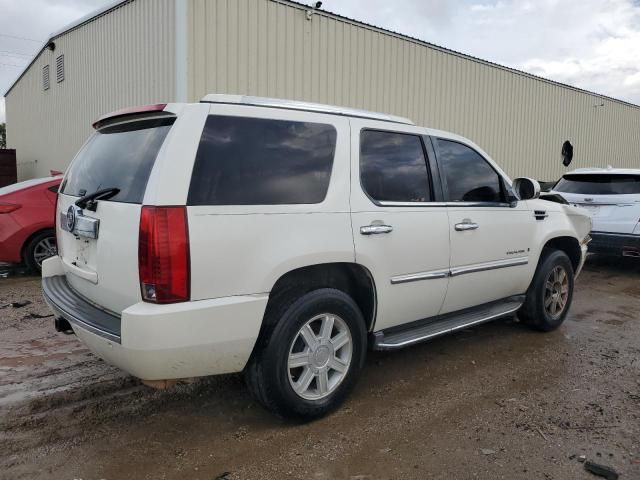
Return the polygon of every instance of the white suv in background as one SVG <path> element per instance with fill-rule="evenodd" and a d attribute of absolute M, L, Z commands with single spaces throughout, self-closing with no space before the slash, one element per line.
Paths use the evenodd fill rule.
<path fill-rule="evenodd" d="M 283 416 L 301 419 L 319 417 L 339 405 L 354 385 L 369 347 L 387 351 L 515 313 L 529 326 L 546 332 L 561 325 L 572 301 L 574 279 L 583 265 L 591 225 L 589 217 L 574 207 L 536 199 L 540 186 L 527 178 L 514 182 L 476 145 L 458 135 L 419 127 L 404 118 L 321 105 L 251 97 L 208 95 L 201 103 L 158 105 L 116 112 L 95 122 L 96 131 L 74 159 L 62 183 L 56 209 L 59 255 L 43 263 L 43 290 L 60 330 L 72 329 L 95 354 L 151 384 L 164 385 L 183 378 L 244 371 L 249 388 L 262 405 Z"/>
<path fill-rule="evenodd" d="M 640 258 L 640 169 L 615 169 L 610 167 L 605 169 L 601 168 L 578 169 L 564 175 L 553 188 L 552 193 L 560 194 L 571 204 L 582 207 L 590 212 L 593 222 L 592 241 L 589 246 L 589 251 L 594 253 L 611 254 Z"/>

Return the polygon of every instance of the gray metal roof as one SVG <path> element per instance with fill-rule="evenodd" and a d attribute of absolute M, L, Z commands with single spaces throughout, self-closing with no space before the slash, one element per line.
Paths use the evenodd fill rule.
<path fill-rule="evenodd" d="M 413 37 L 337 14 L 324 10 L 313 10 L 318 14 L 324 15 L 352 23 L 370 29 L 385 33 L 469 60 L 516 74 L 598 97 L 604 99 L 636 108 L 640 108 L 640 106 L 629 102 L 552 80 L 476 57 L 450 49 Z M 124 4 L 129 3 L 136 0 L 116 0 L 99 9 L 98 9 L 57 31 L 51 34 L 49 38 L 31 61 L 4 94 L 5 97 L 18 82 L 50 42 L 56 38 L 112 11 Z M 312 10 L 311 6 L 292 0 L 269 0 L 277 3 L 288 4 L 297 8 Z"/>

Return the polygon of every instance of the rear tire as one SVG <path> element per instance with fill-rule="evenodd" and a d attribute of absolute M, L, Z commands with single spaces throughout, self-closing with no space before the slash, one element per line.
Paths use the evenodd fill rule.
<path fill-rule="evenodd" d="M 57 244 L 54 230 L 49 229 L 39 232 L 33 236 L 26 246 L 24 252 L 24 262 L 30 272 L 41 273 L 42 262 L 46 259 L 57 254 Z"/>
<path fill-rule="evenodd" d="M 536 330 L 547 332 L 558 328 L 566 318 L 572 301 L 574 285 L 574 271 L 570 260 L 566 253 L 559 250 L 550 249 L 543 251 L 533 279 L 528 291 L 525 302 L 519 311 L 518 316 L 523 323 Z"/>
<path fill-rule="evenodd" d="M 254 397 L 266 408 L 284 418 L 300 421 L 307 421 L 326 415 L 341 404 L 354 386 L 365 359 L 367 334 L 363 317 L 357 305 L 350 296 L 339 290 L 323 288 L 288 301 L 281 299 L 281 308 L 274 308 L 266 322 L 274 321 L 274 326 L 264 339 L 260 339 L 245 371 L 246 382 Z"/>

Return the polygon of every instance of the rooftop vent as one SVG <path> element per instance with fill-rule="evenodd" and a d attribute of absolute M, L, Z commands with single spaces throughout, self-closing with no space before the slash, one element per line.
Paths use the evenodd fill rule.
<path fill-rule="evenodd" d="M 60 56 L 56 58 L 56 79 L 57 83 L 63 82 L 64 78 L 64 55 L 60 55 Z"/>
<path fill-rule="evenodd" d="M 46 64 L 43 68 L 43 90 L 45 91 L 49 89 L 50 87 L 50 66 Z"/>

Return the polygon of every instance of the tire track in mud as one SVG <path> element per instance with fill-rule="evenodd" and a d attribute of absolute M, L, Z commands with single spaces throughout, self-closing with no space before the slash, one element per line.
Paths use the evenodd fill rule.
<path fill-rule="evenodd" d="M 506 471 L 516 478 L 575 478 L 582 466 L 566 459 L 574 453 L 602 454 L 628 478 L 640 475 L 638 443 L 640 419 L 640 313 L 640 268 L 607 260 L 590 261 L 583 274 L 570 319 L 558 332 L 545 336 L 531 333 L 513 322 L 480 327 L 422 346 L 392 354 L 371 353 L 359 388 L 345 407 L 326 419 L 303 426 L 284 425 L 256 407 L 248 395 L 239 375 L 201 379 L 168 391 L 155 391 L 91 355 L 74 337 L 54 333 L 51 318 L 29 318 L 28 312 L 46 313 L 38 279 L 18 277 L 0 280 L 0 305 L 30 301 L 28 307 L 0 309 L 0 479 L 47 478 L 47 470 L 61 478 L 214 478 L 223 471 L 232 471 L 230 478 L 284 478 L 292 468 L 310 477 L 325 478 L 347 475 L 404 478 L 467 478 L 472 470 L 484 478 L 497 478 Z M 481 456 L 478 447 L 495 449 L 495 455 Z"/>

